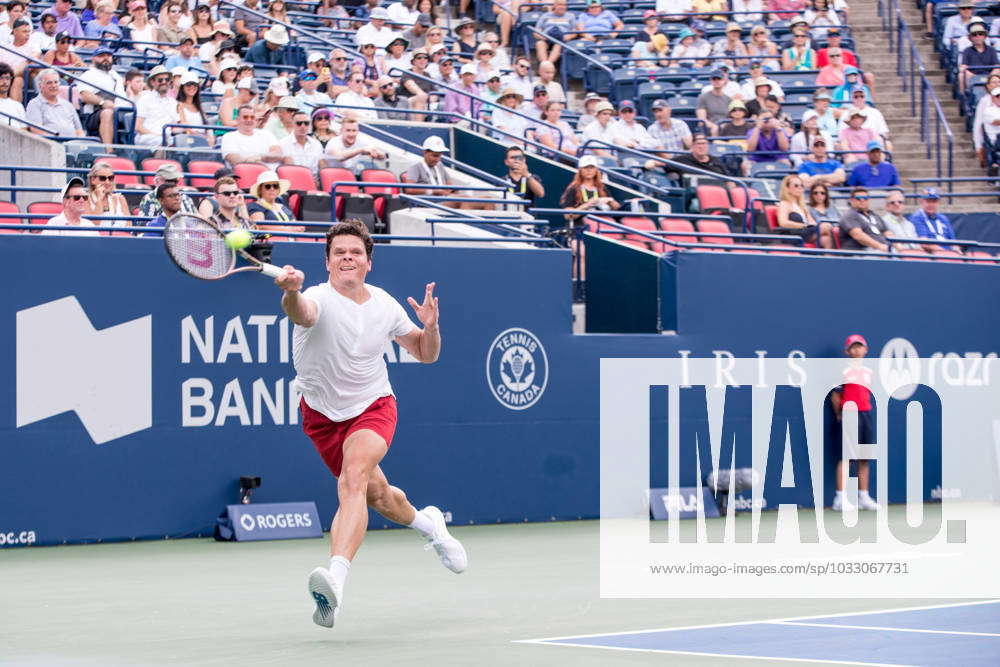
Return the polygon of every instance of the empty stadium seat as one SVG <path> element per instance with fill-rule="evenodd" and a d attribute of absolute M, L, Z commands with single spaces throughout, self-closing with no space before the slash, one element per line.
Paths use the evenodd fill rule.
<path fill-rule="evenodd" d="M 695 229 L 689 220 L 669 219 L 661 219 L 660 224 L 663 231 L 675 233 L 690 233 L 690 235 L 672 235 L 664 236 L 666 250 L 679 250 L 684 249 L 675 246 L 671 247 L 671 243 L 698 243 L 698 238 L 694 235 Z"/>
<path fill-rule="evenodd" d="M 709 215 L 720 214 L 728 214 L 732 205 L 726 188 L 722 186 L 712 185 L 699 185 L 696 189 L 696 195 L 699 206 L 699 211 L 703 214 Z"/>
<path fill-rule="evenodd" d="M 640 231 L 651 232 L 655 232 L 659 231 L 654 221 L 650 218 L 638 216 L 626 216 L 619 219 L 620 224 Z M 621 239 L 634 245 L 658 252 L 664 252 L 664 244 L 655 241 L 646 236 L 635 234 L 623 234 Z"/>
<path fill-rule="evenodd" d="M 154 172 L 160 167 L 167 164 L 172 164 L 182 171 L 184 171 L 180 162 L 172 159 L 164 159 L 148 158 L 142 161 L 142 171 L 147 171 Z M 154 184 L 155 175 L 148 175 L 143 177 L 143 181 L 148 185 L 153 186 Z M 183 177 L 178 184 L 185 185 Z"/>
<path fill-rule="evenodd" d="M 226 168 L 222 162 L 210 161 L 193 160 L 188 163 L 188 169 L 189 173 L 205 174 L 208 178 L 196 177 L 190 177 L 190 185 L 199 189 L 206 190 L 213 190 L 215 181 L 214 174 L 220 169 Z"/>
<path fill-rule="evenodd" d="M 0 201 L 0 214 L 11 214 L 20 213 L 19 207 L 15 203 L 7 201 Z M 24 224 L 24 220 L 20 218 L 8 218 L 4 217 L 0 219 L 0 224 Z M 0 229 L 0 233 L 8 234 L 13 233 L 22 233 L 22 230 L 10 229 Z"/>
<path fill-rule="evenodd" d="M 396 187 L 380 186 L 364 186 L 363 189 L 365 193 L 376 197 L 375 202 L 375 212 L 380 219 L 384 219 L 385 205 L 385 196 L 390 196 L 398 194 L 400 190 Z M 360 181 L 379 182 L 389 184 L 399 184 L 397 177 L 392 172 L 382 169 L 364 169 L 360 175 Z"/>
<path fill-rule="evenodd" d="M 277 172 L 280 178 L 290 181 L 290 190 L 297 190 L 305 192 L 318 190 L 312 171 L 306 167 L 294 165 L 283 165 L 278 167 Z"/>
<path fill-rule="evenodd" d="M 323 192 L 327 192 L 333 194 L 333 189 L 334 183 L 341 182 L 351 182 L 357 180 L 353 172 L 344 168 L 325 168 L 320 170 L 321 187 Z M 336 196 L 332 205 L 334 209 L 332 212 L 334 218 L 340 220 L 343 214 L 345 202 L 345 197 L 353 193 L 361 193 L 359 186 L 344 186 L 342 185 L 337 187 Z"/>
<path fill-rule="evenodd" d="M 711 220 L 698 220 L 696 223 L 698 232 L 709 234 L 728 234 L 732 233 L 727 223 L 721 221 Z M 734 245 L 734 237 L 703 236 L 700 242 L 724 245 Z"/>
<path fill-rule="evenodd" d="M 261 164 L 251 163 L 240 163 L 233 166 L 233 170 L 238 184 L 241 189 L 247 190 L 254 185 L 259 174 L 269 170 L 267 167 Z"/>
<path fill-rule="evenodd" d="M 116 173 L 115 178 L 115 183 L 120 186 L 124 185 L 141 184 L 140 176 L 133 174 L 123 174 L 118 172 L 129 171 L 137 171 L 136 167 L 133 161 L 127 158 L 112 156 L 101 156 L 94 161 L 106 162 Z"/>

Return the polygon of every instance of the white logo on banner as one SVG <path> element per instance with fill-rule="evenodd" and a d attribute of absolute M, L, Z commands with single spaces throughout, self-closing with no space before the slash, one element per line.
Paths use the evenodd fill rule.
<path fill-rule="evenodd" d="M 242 514 L 240 518 L 240 522 L 242 527 L 247 531 L 253 531 L 255 527 L 255 522 L 251 514 Z"/>
<path fill-rule="evenodd" d="M 95 444 L 101 444 L 152 427 L 152 319 L 149 315 L 97 331 L 75 297 L 66 297 L 19 311 L 16 316 L 16 426 L 21 427 L 69 411 L 75 412 Z"/>
<path fill-rule="evenodd" d="M 920 379 L 921 372 L 919 356 L 915 347 L 907 338 L 897 337 L 888 340 L 881 350 L 879 364 L 879 374 L 886 392 L 900 400 L 904 400 L 912 396 Z M 913 385 L 912 389 L 904 395 L 895 391 L 900 388 L 908 385 Z"/>

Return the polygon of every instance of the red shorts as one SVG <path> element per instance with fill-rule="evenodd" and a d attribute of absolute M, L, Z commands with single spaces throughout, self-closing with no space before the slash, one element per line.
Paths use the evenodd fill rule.
<path fill-rule="evenodd" d="M 334 475 L 339 477 L 343 461 L 343 443 L 355 431 L 367 429 L 377 433 L 390 447 L 397 421 L 397 409 L 395 397 L 389 396 L 378 398 L 359 415 L 346 421 L 335 422 L 308 406 L 304 399 L 300 399 L 303 429 L 310 438 L 323 460 Z"/>

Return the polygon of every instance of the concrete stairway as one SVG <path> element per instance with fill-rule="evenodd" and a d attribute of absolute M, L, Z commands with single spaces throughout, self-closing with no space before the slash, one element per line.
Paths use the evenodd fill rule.
<path fill-rule="evenodd" d="M 877 1 L 867 0 L 863 2 L 851 2 L 850 24 L 863 68 L 876 76 L 875 104 L 885 117 L 892 136 L 894 163 L 907 190 L 911 190 L 910 178 L 936 176 L 936 160 L 927 158 L 927 144 L 920 139 L 919 106 L 915 113 L 910 106 L 911 92 L 903 90 L 903 81 L 897 74 L 897 54 L 889 52 L 888 41 L 877 12 Z M 920 12 L 912 0 L 899 0 L 899 4 L 925 67 L 927 79 L 934 88 L 954 138 L 952 175 L 956 177 L 973 177 L 985 175 L 972 148 L 972 137 L 965 129 L 964 117 L 959 114 L 959 102 L 953 98 L 930 39 L 923 37 L 925 30 Z M 1000 203 L 996 197 L 957 198 L 941 208 L 945 211 L 983 211 L 1000 212 Z M 989 184 L 981 183 L 955 184 L 954 192 L 968 192 L 990 190 Z M 946 175 L 946 156 L 942 156 L 942 175 Z M 932 115 L 930 140 L 932 145 L 934 128 Z M 945 134 L 942 128 L 942 146 Z M 919 88 L 916 101 L 919 105 Z"/>

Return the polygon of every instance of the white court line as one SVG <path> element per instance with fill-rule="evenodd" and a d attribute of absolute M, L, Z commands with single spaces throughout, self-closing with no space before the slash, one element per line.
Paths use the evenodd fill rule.
<path fill-rule="evenodd" d="M 703 629 L 757 624 L 802 621 L 850 616 L 857 616 L 896 612 L 916 611 L 1000 603 L 1000 599 L 908 607 L 879 609 L 870 611 L 848 612 L 768 619 L 761 619 L 738 622 L 732 622 L 638 630 L 584 634 L 521 640 L 512 640 L 516 643 L 544 643 L 558 640 L 577 639 L 606 636 L 613 636 L 687 630 Z"/>
<path fill-rule="evenodd" d="M 789 662 L 797 662 L 845 665 L 850 665 L 864 667 L 919 667 L 902 663 L 880 663 L 858 662 L 811 658 L 797 658 L 754 655 L 742 655 L 689 651 L 658 649 L 651 649 L 605 646 L 592 645 L 588 644 L 556 643 L 537 642 L 547 646 L 565 646 L 634 652 L 712 657 Z M 519 640 L 514 643 L 536 643 L 537 640 Z"/>
<path fill-rule="evenodd" d="M 785 621 L 776 621 L 770 623 L 776 625 L 802 626 L 809 627 L 844 628 L 849 629 L 901 632 L 920 633 L 952 635 L 994 637 L 1000 637 L 1000 633 L 973 632 L 967 631 L 952 631 L 921 629 L 888 627 L 853 625 L 847 625 Z"/>

